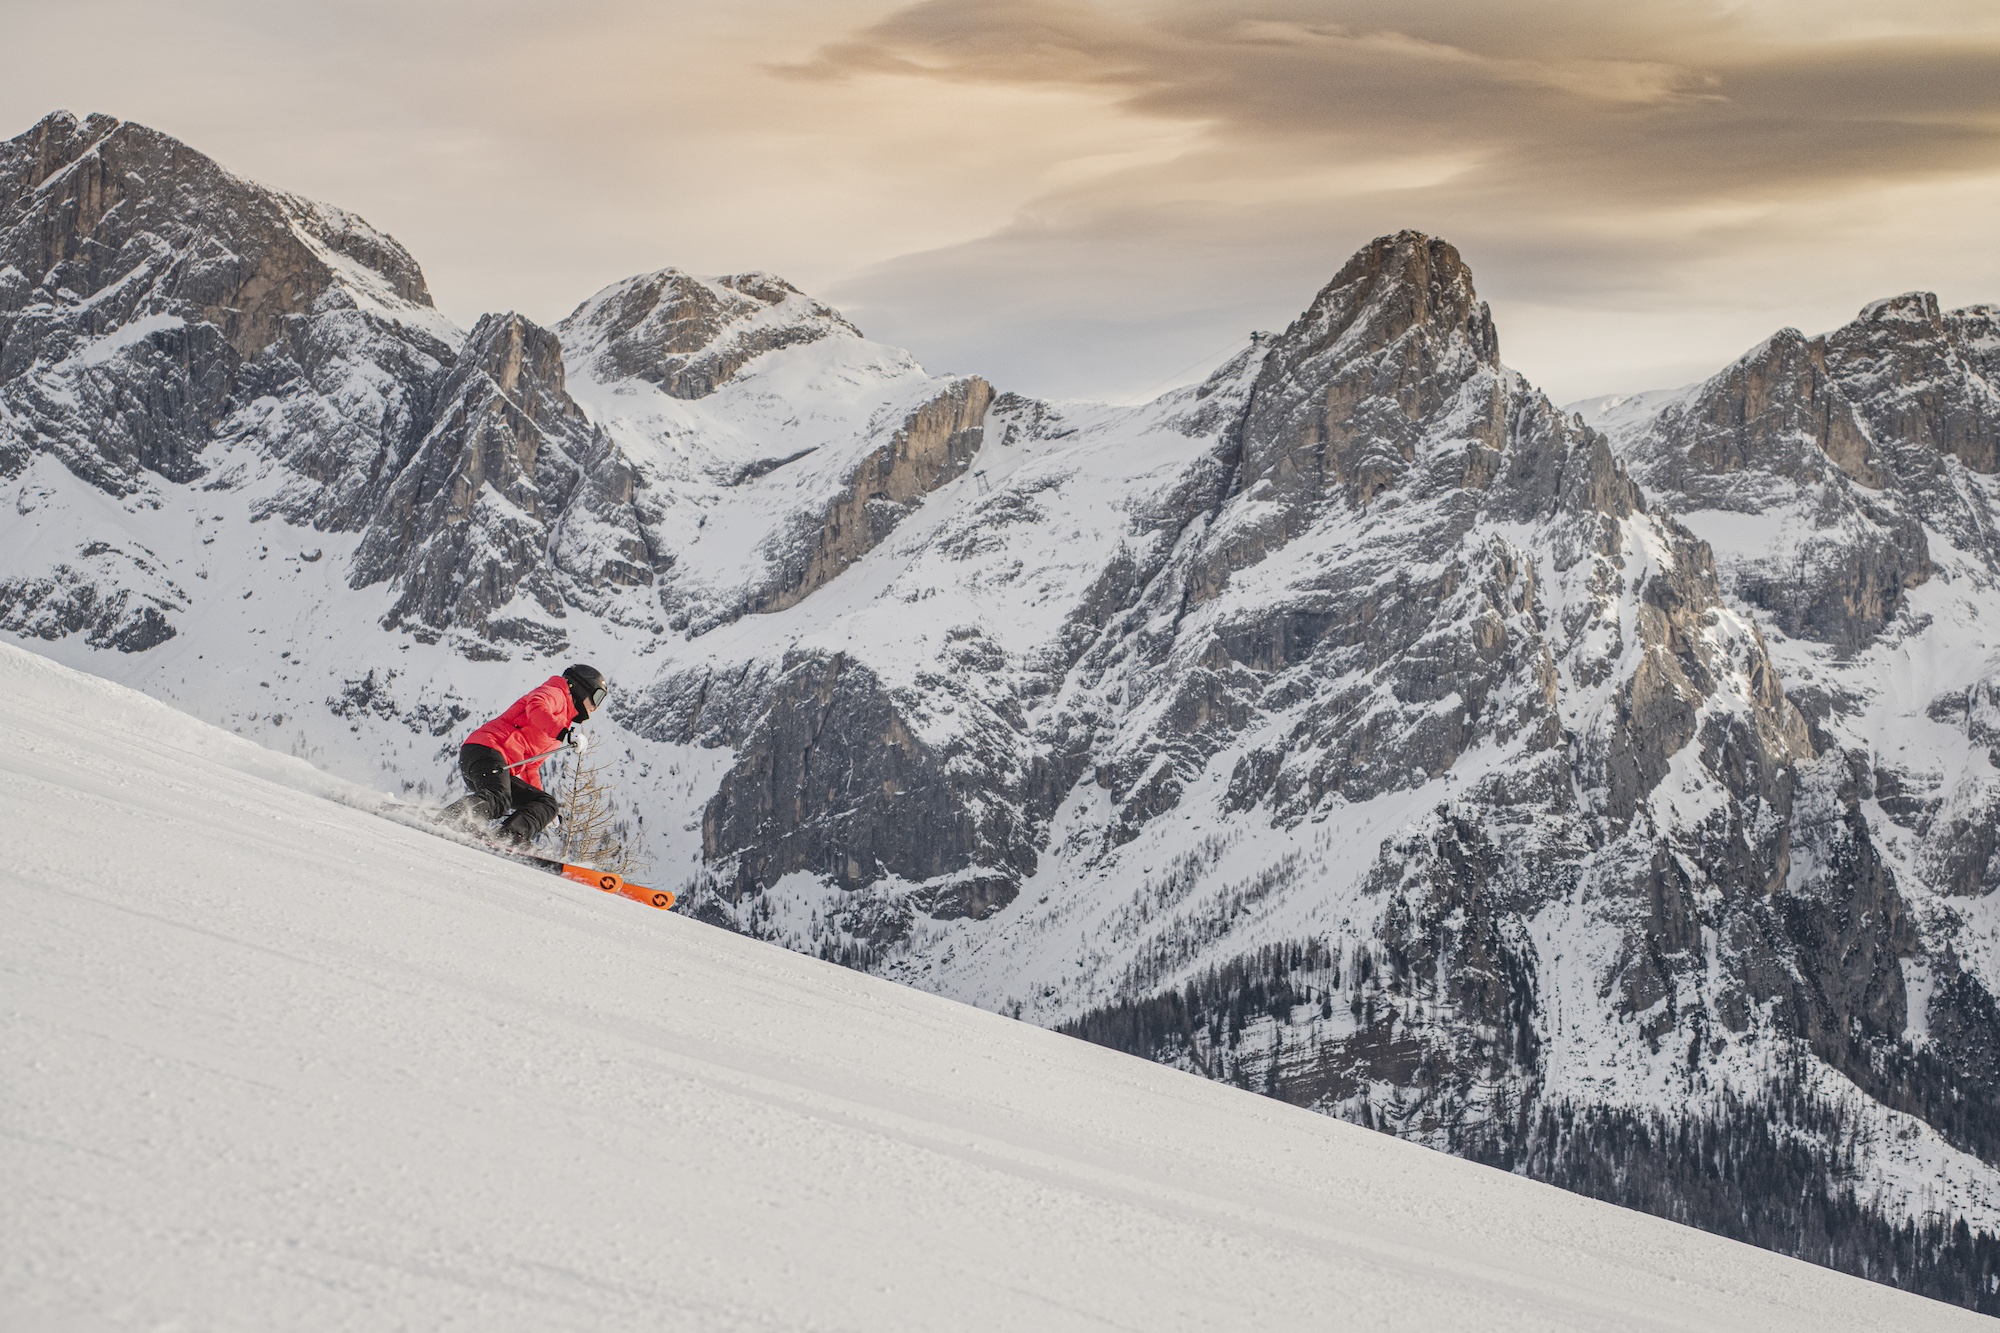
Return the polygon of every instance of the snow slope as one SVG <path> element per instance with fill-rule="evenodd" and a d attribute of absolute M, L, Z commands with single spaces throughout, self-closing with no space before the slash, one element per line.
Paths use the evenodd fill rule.
<path fill-rule="evenodd" d="M 0 644 L 0 799 L 9 813 L 0 894 L 4 1018 L 0 1037 L 0 1326 L 10 1328 L 1035 1328 L 1367 1327 L 1820 1329 L 1984 1327 L 1965 1312 L 1479 1167 L 1301 1110 L 572 886 L 377 817 L 379 798 L 115 685 Z"/>

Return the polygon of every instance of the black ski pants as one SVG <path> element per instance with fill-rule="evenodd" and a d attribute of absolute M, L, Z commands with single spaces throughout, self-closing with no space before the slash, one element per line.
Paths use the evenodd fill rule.
<path fill-rule="evenodd" d="M 556 817 L 559 808 L 554 798 L 509 772 L 502 752 L 484 745 L 464 744 L 460 752 L 460 768 L 469 793 L 458 805 L 493 819 L 505 819 L 501 832 L 524 841 L 533 841 Z"/>

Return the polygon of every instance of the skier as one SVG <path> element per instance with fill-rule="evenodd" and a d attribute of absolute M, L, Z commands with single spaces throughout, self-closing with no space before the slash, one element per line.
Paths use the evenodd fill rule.
<path fill-rule="evenodd" d="M 557 817 L 557 801 L 542 790 L 539 772 L 542 761 L 564 744 L 583 749 L 581 726 L 603 703 L 609 687 L 602 673 L 589 665 L 575 664 L 522 697 L 499 716 L 473 732 L 460 749 L 460 768 L 469 793 L 446 809 L 445 817 L 471 828 L 477 820 L 505 819 L 500 831 L 506 842 L 525 848 Z"/>

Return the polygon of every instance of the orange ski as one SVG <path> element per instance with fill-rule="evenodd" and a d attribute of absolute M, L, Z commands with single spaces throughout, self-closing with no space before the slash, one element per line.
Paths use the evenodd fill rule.
<path fill-rule="evenodd" d="M 529 858 L 573 881 L 664 910 L 672 909 L 677 896 L 671 891 L 654 889 L 627 882 L 615 873 L 538 857 Z"/>
<path fill-rule="evenodd" d="M 536 855 L 516 846 L 503 846 L 475 835 L 477 844 L 493 854 L 518 863 L 534 866 L 586 886 L 622 896 L 636 902 L 662 910 L 670 910 L 675 905 L 676 896 L 672 891 L 655 889 L 629 882 L 616 873 Z"/>

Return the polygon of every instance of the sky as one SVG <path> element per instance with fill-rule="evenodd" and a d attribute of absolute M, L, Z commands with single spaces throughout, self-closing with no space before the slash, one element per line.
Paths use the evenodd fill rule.
<path fill-rule="evenodd" d="M 353 209 L 412 249 L 443 311 L 462 324 L 504 308 L 550 323 L 614 279 L 672 264 L 701 274 L 766 269 L 839 306 L 872 337 L 912 349 L 932 370 L 973 372 L 1032 395 L 1136 400 L 1199 375 L 1257 329 L 1281 329 L 1370 237 L 1413 226 L 1455 243 L 1495 311 L 1504 359 L 1561 401 L 1691 382 L 1782 328 L 1831 329 L 1874 298 L 1921 288 L 1953 306 L 2000 299 L 2000 4 L 1990 0 L 1403 0 L 1070 0 L 728 0 L 314 0 L 0 0 L 0 137 L 58 108 L 123 116 L 172 134 L 246 177 Z"/>

